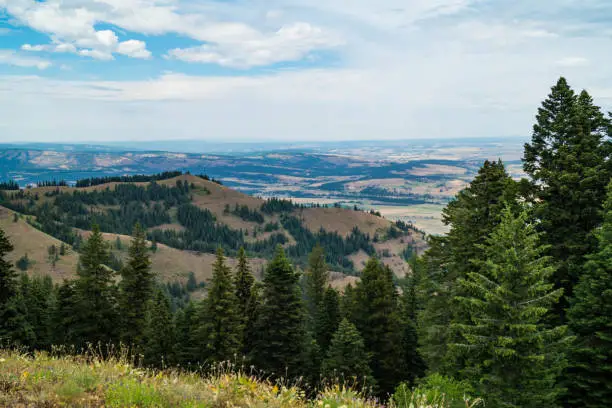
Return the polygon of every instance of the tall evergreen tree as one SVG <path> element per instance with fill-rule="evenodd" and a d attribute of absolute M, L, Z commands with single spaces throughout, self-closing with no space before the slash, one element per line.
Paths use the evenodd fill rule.
<path fill-rule="evenodd" d="M 75 338 L 79 344 L 90 343 L 106 346 L 117 341 L 119 319 L 116 302 L 116 288 L 113 283 L 114 271 L 107 266 L 110 258 L 107 245 L 97 225 L 92 225 L 92 235 L 83 245 L 79 261 L 75 286 L 76 296 L 78 304 L 76 310 L 74 325 Z"/>
<path fill-rule="evenodd" d="M 144 337 L 144 343 L 143 352 L 145 364 L 162 368 L 168 365 L 176 363 L 176 357 L 175 348 L 176 344 L 174 323 L 169 299 L 160 289 L 155 296 L 153 301 L 149 303 L 149 307 Z"/>
<path fill-rule="evenodd" d="M 356 325 L 363 337 L 368 351 L 372 354 L 372 372 L 382 395 L 392 392 L 399 383 L 407 378 L 403 370 L 402 327 L 401 314 L 398 296 L 393 280 L 393 273 L 389 268 L 383 265 L 375 258 L 371 258 L 362 272 L 361 280 L 356 288 L 358 304 L 358 312 Z"/>
<path fill-rule="evenodd" d="M 35 276 L 30 279 L 26 274 L 22 274 L 21 289 L 24 301 L 27 306 L 27 320 L 29 325 L 32 329 L 34 336 L 34 340 L 30 347 L 38 350 L 47 349 L 52 345 L 52 335 L 53 327 L 52 323 L 53 311 L 53 298 L 54 292 L 51 277 L 47 275 L 43 276 Z"/>
<path fill-rule="evenodd" d="M 554 407 L 558 396 L 562 390 L 557 384 L 557 378 L 563 368 L 564 362 L 563 350 L 567 345 L 566 326 L 548 328 L 543 323 L 543 317 L 560 298 L 562 289 L 555 289 L 547 280 L 554 270 L 548 257 L 542 256 L 545 248 L 539 244 L 539 237 L 533 224 L 529 223 L 527 213 L 523 211 L 517 218 L 508 207 L 503 213 L 502 223 L 493 231 L 482 249 L 487 259 L 480 268 L 474 267 L 479 272 L 472 272 L 459 282 L 465 290 L 465 295 L 458 298 L 459 303 L 470 316 L 469 323 L 455 324 L 462 338 L 455 346 L 461 351 L 472 355 L 464 372 L 489 404 L 496 407 Z"/>
<path fill-rule="evenodd" d="M 307 270 L 304 277 L 305 281 L 305 291 L 309 313 L 312 319 L 316 319 L 316 316 L 321 306 L 326 290 L 329 278 L 329 274 L 325 260 L 325 250 L 318 243 L 313 249 L 309 257 Z"/>
<path fill-rule="evenodd" d="M 77 316 L 79 304 L 76 289 L 75 281 L 64 280 L 62 284 L 57 287 L 56 294 L 56 299 L 52 314 L 53 338 L 54 344 L 73 345 L 78 343 L 76 336 L 76 325 L 78 321 Z"/>
<path fill-rule="evenodd" d="M 28 323 L 26 318 L 27 312 L 23 297 L 19 290 L 17 275 L 13 268 L 12 264 L 7 258 L 8 254 L 13 251 L 14 247 L 6 236 L 4 231 L 0 227 L 0 342 L 20 345 L 29 346 L 33 340 L 34 335 L 31 327 Z"/>
<path fill-rule="evenodd" d="M 538 110 L 531 143 L 525 144 L 524 170 L 532 179 L 535 199 L 535 215 L 540 222 L 544 242 L 551 246 L 548 253 L 559 265 L 553 276 L 555 287 L 564 289 L 564 295 L 554 310 L 558 322 L 565 323 L 565 310 L 581 273 L 585 255 L 594 252 L 597 244 L 592 232 L 602 221 L 601 211 L 605 196 L 605 189 L 611 175 L 609 158 L 610 154 L 609 144 L 606 140 L 606 132 L 611 123 L 594 104 L 586 90 L 577 96 L 564 78 L 560 78 Z"/>
<path fill-rule="evenodd" d="M 424 276 L 420 289 L 423 302 L 423 309 L 419 314 L 419 328 L 423 354 L 430 369 L 454 376 L 465 363 L 449 352 L 447 345 L 458 335 L 451 330 L 451 322 L 458 323 L 467 322 L 468 317 L 460 308 L 454 307 L 454 300 L 463 288 L 455 284 L 457 280 L 465 277 L 474 263 L 483 260 L 483 254 L 479 247 L 500 221 L 503 208 L 508 205 L 516 208 L 517 185 L 507 173 L 502 161 L 485 161 L 474 180 L 443 210 L 443 222 L 451 228 L 445 236 L 432 238 L 430 242 L 430 248 L 424 256 Z"/>
<path fill-rule="evenodd" d="M 425 373 L 426 365 L 419 351 L 418 336 L 416 328 L 416 318 L 418 309 L 417 290 L 418 283 L 420 275 L 420 263 L 415 257 L 411 259 L 412 269 L 412 275 L 407 277 L 405 285 L 403 287 L 403 293 L 401 299 L 402 309 L 402 322 L 403 326 L 402 341 L 404 360 L 404 371 L 406 374 L 406 379 L 410 384 L 414 384 L 417 378 L 422 377 Z"/>
<path fill-rule="evenodd" d="M 330 345 L 333 334 L 335 333 L 341 320 L 340 305 L 340 296 L 337 290 L 333 289 L 332 287 L 328 287 L 325 291 L 321 304 L 319 306 L 316 318 L 315 330 L 316 340 L 321 352 L 325 353 Z"/>
<path fill-rule="evenodd" d="M 198 329 L 201 348 L 201 359 L 213 362 L 221 362 L 233 359 L 241 352 L 242 328 L 242 319 L 238 309 L 238 303 L 230 269 L 226 264 L 223 251 L 220 247 L 217 251 L 217 257 L 213 269 L 213 277 L 208 289 L 208 296 L 204 301 L 200 318 L 201 325 Z"/>
<path fill-rule="evenodd" d="M 183 309 L 179 309 L 175 316 L 175 320 L 176 334 L 175 338 L 176 342 L 174 349 L 176 354 L 176 362 L 182 366 L 186 367 L 197 362 L 199 351 L 196 345 L 197 338 L 195 329 L 197 328 L 197 310 L 195 305 L 193 302 L 189 302 Z"/>
<path fill-rule="evenodd" d="M 119 305 L 121 312 L 122 325 L 121 330 L 121 342 L 138 350 L 144 343 L 144 334 L 146 327 L 146 313 L 153 296 L 153 291 L 155 276 L 151 269 L 151 262 L 147 246 L 145 232 L 137 223 L 133 231 L 133 237 L 129 249 L 129 257 L 127 263 L 120 271 L 122 279 L 119 285 Z"/>
<path fill-rule="evenodd" d="M 568 391 L 566 399 L 570 407 L 600 408 L 612 406 L 612 387 L 610 381 L 612 377 L 612 218 L 612 181 L 608 187 L 608 196 L 604 207 L 605 215 L 602 227 L 597 230 L 598 251 L 589 257 L 574 293 L 568 313 L 569 325 L 577 340 L 569 355 L 569 368 L 567 374 Z"/>
<path fill-rule="evenodd" d="M 337 331 L 334 332 L 329 349 L 322 364 L 322 373 L 325 378 L 336 381 L 345 382 L 352 386 L 359 386 L 363 385 L 372 386 L 374 382 L 369 364 L 371 356 L 367 351 L 362 337 L 356 327 L 345 318 L 339 324 Z"/>
<path fill-rule="evenodd" d="M 243 355 L 247 355 L 251 350 L 256 321 L 257 319 L 258 295 L 257 288 L 255 284 L 255 278 L 251 271 L 245 250 L 242 246 L 238 253 L 238 261 L 234 281 L 238 306 L 238 312 L 241 318 L 242 330 L 241 342 Z"/>
<path fill-rule="evenodd" d="M 305 354 L 305 342 L 304 313 L 301 292 L 298 284 L 300 276 L 294 270 L 285 255 L 283 248 L 279 244 L 274 258 L 268 265 L 264 275 L 262 303 L 258 319 L 258 336 L 253 353 L 253 359 L 257 367 L 266 370 L 271 376 L 294 376 L 302 374 L 302 361 Z"/>

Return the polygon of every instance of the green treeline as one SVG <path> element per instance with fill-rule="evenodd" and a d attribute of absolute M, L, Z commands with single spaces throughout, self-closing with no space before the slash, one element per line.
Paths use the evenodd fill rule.
<path fill-rule="evenodd" d="M 421 352 L 429 371 L 468 382 L 477 394 L 487 398 L 486 405 L 500 407 L 606 407 L 612 405 L 612 390 L 609 379 L 612 375 L 612 234 L 612 170 L 610 156 L 611 117 L 604 116 L 585 90 L 577 95 L 561 77 L 538 111 L 531 142 L 526 144 L 523 165 L 528 178 L 517 182 L 509 176 L 501 162 L 486 162 L 470 185 L 445 208 L 442 217 L 451 230 L 445 236 L 430 238 L 430 248 L 416 264 L 417 328 Z"/>
<path fill-rule="evenodd" d="M 132 182 L 149 182 L 170 179 L 181 175 L 184 173 L 180 171 L 171 171 L 167 172 L 151 175 L 142 175 L 118 176 L 96 177 L 78 180 L 76 183 L 76 187 L 80 188 L 94 186 L 114 182 L 119 182 L 123 183 Z"/>
<path fill-rule="evenodd" d="M 412 365 L 416 351 L 416 338 L 410 329 L 415 323 L 406 311 L 407 299 L 399 295 L 390 269 L 373 258 L 368 264 L 361 281 L 343 295 L 331 287 L 324 249 L 318 245 L 312 252 L 306 274 L 301 274 L 292 266 L 280 244 L 266 269 L 262 283 L 255 281 L 244 249 L 239 250 L 238 266 L 233 270 L 228 266 L 222 249 L 218 249 L 212 280 L 206 285 L 207 295 L 203 300 L 188 303 L 173 311 L 171 300 L 151 270 L 150 253 L 143 230 L 138 224 L 135 228 L 127 259 L 118 273 L 109 267 L 110 249 L 95 224 L 91 236 L 82 244 L 76 278 L 54 286 L 50 279 L 17 274 L 6 258 L 13 248 L 0 230 L 0 342 L 14 344 L 30 349 L 49 350 L 52 345 L 64 345 L 76 351 L 92 345 L 103 350 L 110 346 L 129 345 L 136 356 L 142 356 L 142 363 L 148 366 L 165 367 L 172 365 L 195 368 L 242 358 L 266 377 L 291 379 L 308 378 L 307 388 L 315 390 L 328 379 L 355 384 L 365 381 L 369 389 L 380 396 L 391 392 L 402 381 L 412 382 L 423 372 L 423 367 Z"/>

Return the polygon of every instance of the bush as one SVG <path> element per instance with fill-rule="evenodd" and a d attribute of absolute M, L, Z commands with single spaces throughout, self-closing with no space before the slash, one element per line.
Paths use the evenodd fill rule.
<path fill-rule="evenodd" d="M 410 408 L 416 406 L 431 406 L 437 408 L 456 408 L 475 407 L 479 405 L 482 401 L 478 399 L 471 399 L 470 396 L 474 390 L 466 381 L 458 381 L 452 378 L 446 377 L 436 373 L 428 376 L 424 378 L 416 389 L 412 390 L 407 384 L 403 383 L 398 386 L 393 396 L 393 400 L 398 408 Z"/>

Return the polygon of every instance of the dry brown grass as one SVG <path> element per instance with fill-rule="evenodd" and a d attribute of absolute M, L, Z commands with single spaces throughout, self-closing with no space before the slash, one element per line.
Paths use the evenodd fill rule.
<path fill-rule="evenodd" d="M 345 236 L 349 235 L 352 230 L 356 226 L 364 233 L 374 236 L 375 233 L 382 233 L 391 226 L 391 222 L 385 219 L 360 211 L 356 211 L 340 208 L 305 208 L 296 212 L 296 215 L 303 220 L 305 226 L 313 232 L 319 231 L 321 227 L 328 231 L 334 231 L 341 235 Z"/>
<path fill-rule="evenodd" d="M 14 262 L 18 259 L 27 254 L 31 262 L 30 268 L 28 270 L 28 274 L 49 274 L 56 282 L 72 276 L 75 272 L 78 261 L 78 257 L 70 247 L 66 246 L 68 250 L 66 255 L 60 257 L 54 268 L 48 260 L 48 249 L 51 245 L 55 245 L 59 249 L 62 242 L 42 232 L 25 222 L 24 218 L 20 218 L 17 222 L 13 222 L 13 216 L 14 212 L 3 207 L 0 207 L 0 226 L 5 232 L 14 246 L 15 250 L 9 254 L 8 259 Z"/>

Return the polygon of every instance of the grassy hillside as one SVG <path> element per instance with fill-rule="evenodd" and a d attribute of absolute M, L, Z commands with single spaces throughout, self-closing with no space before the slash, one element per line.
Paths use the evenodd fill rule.
<path fill-rule="evenodd" d="M 49 274 L 56 280 L 61 280 L 73 276 L 76 271 L 76 267 L 78 262 L 78 257 L 76 253 L 69 249 L 64 256 L 60 256 L 54 267 L 49 260 L 48 248 L 54 244 L 58 249 L 63 242 L 40 231 L 29 224 L 22 218 L 14 219 L 14 212 L 3 207 L 0 207 L 0 228 L 2 228 L 10 239 L 15 248 L 15 250 L 9 254 L 9 260 L 15 262 L 24 255 L 27 255 L 31 262 L 28 272 L 32 274 Z"/>
<path fill-rule="evenodd" d="M 123 250 L 113 249 L 119 260 L 124 258 L 129 238 L 128 234 L 133 221 L 126 221 L 124 217 L 148 219 L 155 218 L 146 225 L 152 239 L 159 236 L 158 251 L 152 255 L 153 267 L 164 281 L 184 281 L 192 271 L 199 282 L 208 280 L 212 273 L 213 256 L 210 249 L 221 245 L 229 251 L 230 265 L 234 263 L 232 256 L 239 245 L 245 245 L 252 258 L 252 268 L 255 273 L 259 272 L 276 244 L 271 240 L 279 236 L 283 237 L 285 247 L 300 247 L 300 251 L 294 251 L 297 262 L 305 263 L 308 248 L 323 230 L 328 234 L 337 234 L 346 244 L 335 240 L 335 245 L 325 245 L 339 252 L 331 254 L 331 259 L 338 263 L 331 269 L 346 272 L 346 263 L 352 263 L 353 272 L 361 271 L 366 256 L 378 253 L 399 277 L 403 276 L 410 271 L 400 255 L 408 244 L 422 247 L 424 243 L 421 234 L 408 230 L 401 239 L 386 240 L 386 236 L 393 223 L 385 219 L 365 212 L 339 208 L 292 208 L 275 212 L 261 210 L 265 200 L 245 194 L 197 176 L 187 174 L 156 182 L 159 188 L 166 189 L 162 199 L 137 201 L 130 197 L 138 197 L 138 191 L 118 191 L 124 187 L 136 187 L 144 191 L 152 186 L 146 182 L 119 183 L 114 182 L 79 188 L 67 187 L 41 187 L 19 192 L 11 191 L 4 192 L 4 205 L 27 214 L 36 227 L 52 235 L 46 234 L 25 222 L 25 216 L 13 223 L 13 211 L 1 207 L 0 222 L 15 245 L 14 261 L 26 253 L 33 262 L 29 272 L 50 274 L 57 281 L 75 274 L 77 258 L 72 250 L 60 258 L 54 268 L 49 261 L 47 250 L 51 245 L 60 246 L 59 238 L 72 245 L 76 234 L 86 238 L 90 220 L 99 220 L 101 215 L 106 238 L 113 245 L 119 236 Z M 186 204 L 201 210 L 215 218 L 213 223 L 191 226 L 191 232 L 178 211 Z M 373 239 L 367 254 L 349 242 L 351 233 L 355 228 Z M 199 246 L 193 247 L 194 238 L 187 237 L 216 227 L 220 232 L 201 238 Z M 284 217 L 290 217 L 303 227 L 288 226 L 283 221 Z M 188 192 L 183 190 L 176 186 L 189 186 Z M 246 216 L 238 212 L 238 208 L 248 212 Z M 225 240 L 215 240 L 222 235 Z"/>
<path fill-rule="evenodd" d="M 380 402 L 365 398 L 358 392 L 340 386 L 331 386 L 312 400 L 307 399 L 303 390 L 296 386 L 272 384 L 244 371 L 233 373 L 226 369 L 219 369 L 205 377 L 194 374 L 182 373 L 175 370 L 161 372 L 137 368 L 124 359 L 103 360 L 94 356 L 82 357 L 55 357 L 38 352 L 34 357 L 0 349 L 0 407 L 77 407 L 100 408 L 104 407 L 207 408 L 220 407 L 269 408 L 308 408 L 312 407 L 349 408 L 370 408 L 381 407 Z M 386 406 L 401 408 L 444 408 L 448 406 L 441 402 L 427 401 L 426 396 L 410 395 Z"/>

